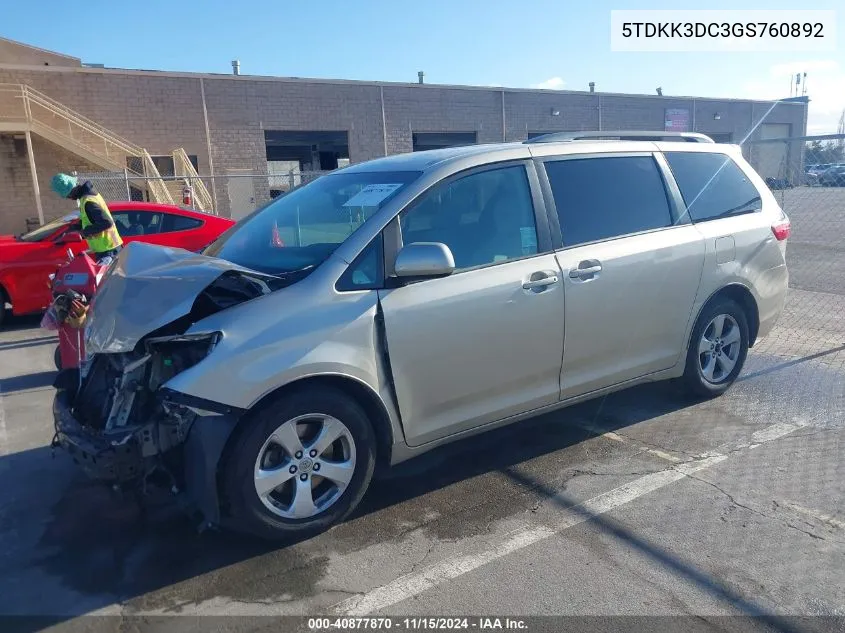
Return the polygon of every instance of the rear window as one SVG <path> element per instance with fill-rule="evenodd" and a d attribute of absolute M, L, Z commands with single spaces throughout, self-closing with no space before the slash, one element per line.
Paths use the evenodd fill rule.
<path fill-rule="evenodd" d="M 718 153 L 680 152 L 664 152 L 665 156 L 677 182 L 691 218 L 695 222 L 709 221 L 762 210 L 762 200 L 760 194 L 744 173 L 730 156 Z"/>

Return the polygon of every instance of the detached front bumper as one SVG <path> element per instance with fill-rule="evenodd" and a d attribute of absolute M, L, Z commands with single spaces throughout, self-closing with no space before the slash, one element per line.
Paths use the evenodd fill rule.
<path fill-rule="evenodd" d="M 73 416 L 69 392 L 59 389 L 54 397 L 53 408 L 56 436 L 54 444 L 66 451 L 73 460 L 89 478 L 113 485 L 141 481 L 147 474 L 148 461 L 144 458 L 140 439 L 134 432 L 106 433 L 85 427 Z M 208 524 L 221 524 L 221 513 L 217 482 L 217 476 L 224 448 L 241 415 L 241 411 L 230 410 L 225 414 L 214 414 L 197 417 L 191 425 L 188 435 L 181 447 L 181 472 L 175 474 L 182 483 L 181 496 L 183 502 L 199 511 Z"/>
<path fill-rule="evenodd" d="M 132 433 L 106 434 L 83 426 L 73 417 L 69 393 L 64 390 L 58 390 L 54 398 L 53 411 L 56 435 L 54 444 L 64 449 L 90 478 L 111 483 L 122 483 L 138 479 L 144 475 L 144 463 L 140 446 Z"/>

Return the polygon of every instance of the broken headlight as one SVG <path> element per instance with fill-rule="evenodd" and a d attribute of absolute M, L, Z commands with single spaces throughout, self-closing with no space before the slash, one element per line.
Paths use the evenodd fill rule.
<path fill-rule="evenodd" d="M 151 359 L 150 388 L 154 391 L 178 374 L 194 366 L 208 356 L 223 336 L 218 332 L 211 333 L 171 336 L 150 339 L 144 344 Z"/>

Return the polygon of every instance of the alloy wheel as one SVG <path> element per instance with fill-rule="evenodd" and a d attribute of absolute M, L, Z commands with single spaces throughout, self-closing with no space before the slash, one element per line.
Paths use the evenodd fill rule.
<path fill-rule="evenodd" d="M 316 413 L 299 416 L 283 423 L 268 437 L 258 454 L 255 464 L 254 475 L 255 490 L 260 500 L 271 512 L 285 519 L 309 519 L 328 509 L 343 495 L 355 472 L 356 452 L 354 440 L 350 431 L 341 421 L 331 416 Z"/>
<path fill-rule="evenodd" d="M 705 380 L 712 384 L 718 384 L 726 380 L 734 369 L 738 361 L 741 349 L 741 331 L 737 322 L 733 317 L 727 314 L 720 314 L 713 318 L 704 330 L 698 346 L 698 359 L 700 371 Z"/>

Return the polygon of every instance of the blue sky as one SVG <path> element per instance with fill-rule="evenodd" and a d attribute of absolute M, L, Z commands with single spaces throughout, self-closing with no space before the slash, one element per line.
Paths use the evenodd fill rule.
<path fill-rule="evenodd" d="M 665 94 L 768 99 L 789 96 L 789 73 L 807 71 L 810 101 L 810 131 L 833 132 L 845 103 L 845 7 L 840 0 L 747 0 L 741 4 L 724 0 L 710 0 L 705 6 L 688 0 L 637 2 L 626 0 L 579 2 L 571 0 L 431 0 L 420 2 L 376 0 L 291 2 L 263 0 L 146 1 L 142 3 L 93 0 L 76 3 L 41 0 L 4 6 L 0 36 L 80 57 L 85 61 L 115 67 L 230 73 L 232 59 L 239 58 L 243 74 L 405 81 L 416 81 L 417 70 L 425 70 L 427 82 L 517 87 L 544 86 L 583 90 L 593 80 L 601 91 L 652 93 L 660 85 Z M 840 9 L 837 18 L 839 41 L 836 53 L 622 53 L 609 51 L 610 9 L 685 9 Z"/>

